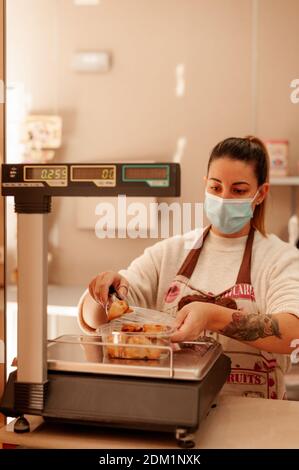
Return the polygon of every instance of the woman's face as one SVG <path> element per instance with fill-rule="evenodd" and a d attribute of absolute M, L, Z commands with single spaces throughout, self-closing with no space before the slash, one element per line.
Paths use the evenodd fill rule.
<path fill-rule="evenodd" d="M 253 198 L 259 188 L 259 192 L 254 201 L 253 206 L 262 202 L 268 191 L 269 187 L 268 183 L 264 183 L 262 186 L 258 187 L 258 182 L 254 172 L 253 165 L 237 160 L 233 160 L 228 157 L 222 157 L 215 160 L 211 163 L 206 183 L 207 192 L 225 199 L 236 198 Z"/>

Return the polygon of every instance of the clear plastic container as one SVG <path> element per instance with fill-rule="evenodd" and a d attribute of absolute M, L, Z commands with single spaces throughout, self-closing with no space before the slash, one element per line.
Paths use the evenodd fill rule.
<path fill-rule="evenodd" d="M 131 322 L 129 320 L 125 321 L 107 324 L 98 329 L 98 333 L 102 337 L 104 355 L 112 359 L 131 359 L 154 360 L 160 360 L 169 354 L 171 343 L 170 337 L 174 333 L 174 329 L 171 325 L 148 322 L 139 323 L 135 321 Z"/>

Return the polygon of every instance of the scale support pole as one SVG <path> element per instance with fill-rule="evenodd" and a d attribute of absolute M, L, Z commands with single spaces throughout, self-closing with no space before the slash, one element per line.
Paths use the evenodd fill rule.
<path fill-rule="evenodd" d="M 18 213 L 18 224 L 17 228 L 18 236 L 18 351 L 17 387 L 16 401 L 26 401 L 28 409 L 43 408 L 44 390 L 47 379 L 47 362 L 46 358 L 47 338 L 47 283 L 48 271 L 47 267 L 48 213 L 32 214 Z"/>

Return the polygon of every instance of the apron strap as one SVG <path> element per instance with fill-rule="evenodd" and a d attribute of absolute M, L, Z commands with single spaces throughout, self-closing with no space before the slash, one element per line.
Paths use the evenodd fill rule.
<path fill-rule="evenodd" d="M 188 279 L 190 279 L 192 275 L 196 265 L 205 239 L 208 234 L 211 227 L 211 225 L 210 224 L 204 231 L 202 235 L 202 242 L 200 247 L 199 248 L 191 249 L 189 253 L 185 259 L 178 272 L 177 275 L 181 275 L 187 278 Z"/>
<path fill-rule="evenodd" d="M 244 252 L 242 261 L 238 275 L 237 279 L 236 284 L 251 284 L 251 265 L 252 249 L 254 238 L 255 229 L 251 225 L 250 231 L 248 235 Z"/>
<path fill-rule="evenodd" d="M 236 284 L 244 283 L 251 284 L 251 258 L 255 229 L 251 226 L 246 242 L 245 248 L 241 265 L 239 271 L 237 279 Z M 202 242 L 200 247 L 195 249 L 191 249 L 180 268 L 177 274 L 185 277 L 188 279 L 190 279 L 192 275 L 199 258 L 205 239 L 209 232 L 211 227 L 211 225 L 204 230 L 202 237 Z"/>

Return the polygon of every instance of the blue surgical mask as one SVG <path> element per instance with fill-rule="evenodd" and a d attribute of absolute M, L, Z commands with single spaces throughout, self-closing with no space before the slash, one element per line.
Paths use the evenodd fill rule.
<path fill-rule="evenodd" d="M 252 205 L 259 191 L 259 189 L 253 198 L 239 199 L 225 199 L 215 195 L 211 194 L 206 191 L 204 206 L 205 212 L 211 224 L 221 232 L 225 234 L 231 234 L 240 231 L 250 220 L 253 216 L 253 210 Z"/>

